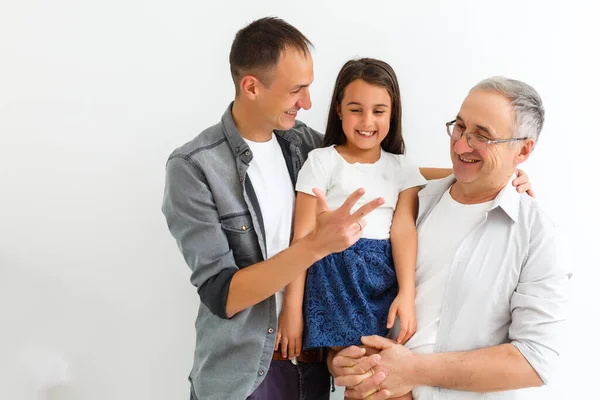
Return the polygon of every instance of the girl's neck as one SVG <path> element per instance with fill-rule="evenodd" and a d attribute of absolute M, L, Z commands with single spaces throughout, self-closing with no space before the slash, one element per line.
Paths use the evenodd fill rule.
<path fill-rule="evenodd" d="M 381 147 L 378 146 L 371 149 L 364 150 L 350 146 L 346 143 L 342 145 L 337 145 L 335 148 L 340 155 L 349 163 L 353 163 L 372 164 L 376 162 L 380 159 L 381 155 Z"/>

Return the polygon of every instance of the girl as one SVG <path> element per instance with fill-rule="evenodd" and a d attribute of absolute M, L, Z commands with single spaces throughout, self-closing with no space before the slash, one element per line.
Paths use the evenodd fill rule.
<path fill-rule="evenodd" d="M 362 187 L 366 192 L 354 209 L 377 197 L 383 197 L 386 203 L 365 217 L 367 224 L 360 227 L 364 233 L 359 241 L 343 252 L 329 255 L 309 268 L 306 276 L 301 276 L 287 286 L 278 330 L 282 354 L 299 354 L 303 343 L 305 348 L 328 347 L 343 347 L 360 343 L 360 336 L 376 334 L 386 337 L 397 316 L 400 318 L 400 334 L 396 339 L 398 343 L 405 343 L 416 331 L 415 305 L 415 270 L 417 243 L 415 221 L 418 203 L 417 194 L 421 185 L 427 183 L 417 168 L 404 157 L 405 147 L 402 135 L 400 94 L 396 74 L 386 62 L 364 58 L 349 61 L 343 66 L 337 78 L 330 107 L 323 148 L 313 150 L 299 173 L 296 187 L 297 194 L 294 228 L 294 241 L 310 233 L 314 226 L 316 199 L 312 190 L 316 187 L 325 193 L 330 210 L 338 208 L 352 191 Z M 302 341 L 303 321 L 303 303 L 304 307 L 304 337 Z"/>

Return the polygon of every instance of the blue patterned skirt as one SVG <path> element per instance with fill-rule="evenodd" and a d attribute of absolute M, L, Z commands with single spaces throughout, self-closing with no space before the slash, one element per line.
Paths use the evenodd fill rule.
<path fill-rule="evenodd" d="M 389 331 L 386 327 L 388 313 L 391 304 L 398 293 L 398 284 L 392 260 L 390 240 L 361 239 L 342 253 L 334 253 L 320 260 L 308 269 L 304 300 L 304 314 L 305 322 L 303 344 L 304 348 L 347 346 L 360 343 L 361 336 L 374 334 L 386 336 Z"/>

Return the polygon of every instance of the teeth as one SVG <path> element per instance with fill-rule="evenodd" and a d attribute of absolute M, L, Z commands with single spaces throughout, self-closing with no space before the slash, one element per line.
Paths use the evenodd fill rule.
<path fill-rule="evenodd" d="M 459 159 L 464 162 L 471 163 L 473 163 L 479 161 L 479 160 L 468 159 L 461 156 L 459 156 Z"/>
<path fill-rule="evenodd" d="M 375 131 L 357 131 L 360 135 L 368 137 L 374 135 L 375 133 Z"/>

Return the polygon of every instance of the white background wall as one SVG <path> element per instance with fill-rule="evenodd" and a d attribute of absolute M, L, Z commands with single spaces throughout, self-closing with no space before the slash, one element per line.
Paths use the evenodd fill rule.
<path fill-rule="evenodd" d="M 598 300 L 597 226 L 599 215 L 592 189 L 597 179 L 598 119 L 598 14 L 592 1 L 521 1 L 485 2 L 473 0 L 403 2 L 399 1 L 174 1 L 107 0 L 100 2 L 65 0 L 0 0 L 0 399 L 103 400 L 139 400 L 188 399 L 187 374 L 191 368 L 197 295 L 188 281 L 189 273 L 160 212 L 166 158 L 171 151 L 217 121 L 234 95 L 228 67 L 228 49 L 236 31 L 256 17 L 280 15 L 303 31 L 316 45 L 312 109 L 299 118 L 322 130 L 336 72 L 349 57 L 370 56 L 384 59 L 394 67 L 400 79 L 408 154 L 421 166 L 450 166 L 444 122 L 454 117 L 468 89 L 481 79 L 497 73 L 526 81 L 538 89 L 546 104 L 547 122 L 538 147 L 526 166 L 539 198 L 565 229 L 565 243 L 572 251 L 569 259 L 574 269 L 571 325 L 564 356 L 552 387 L 529 393 L 531 399 L 594 398 L 598 354 L 595 324 Z"/>

